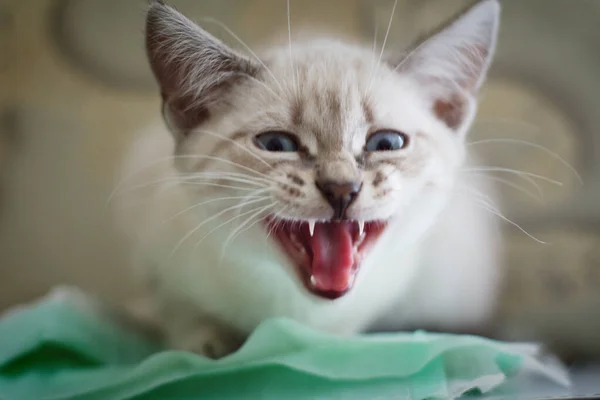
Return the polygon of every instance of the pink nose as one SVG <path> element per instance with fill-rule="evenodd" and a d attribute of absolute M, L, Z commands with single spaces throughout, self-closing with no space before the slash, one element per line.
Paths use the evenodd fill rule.
<path fill-rule="evenodd" d="M 358 182 L 341 182 L 329 181 L 321 182 L 317 181 L 316 185 L 323 196 L 331 206 L 334 212 L 333 219 L 340 220 L 345 219 L 345 214 L 347 209 L 357 197 L 361 189 L 362 184 Z"/>

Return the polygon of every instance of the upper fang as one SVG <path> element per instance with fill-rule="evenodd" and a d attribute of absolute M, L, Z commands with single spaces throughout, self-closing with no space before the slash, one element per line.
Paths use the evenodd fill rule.
<path fill-rule="evenodd" d="M 364 231 L 364 221 L 358 221 L 359 232 L 359 236 L 362 236 Z"/>
<path fill-rule="evenodd" d="M 308 223 L 310 235 L 312 237 L 314 235 L 314 231 L 315 223 L 314 221 L 309 221 Z"/>

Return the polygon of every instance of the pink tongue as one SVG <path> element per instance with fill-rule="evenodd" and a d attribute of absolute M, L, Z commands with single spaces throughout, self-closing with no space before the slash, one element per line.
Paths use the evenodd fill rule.
<path fill-rule="evenodd" d="M 313 283 L 319 291 L 335 291 L 342 292 L 350 289 L 353 272 L 354 256 L 352 234 L 351 230 L 352 226 L 351 222 L 331 222 L 327 223 L 317 223 L 311 241 L 311 245 L 313 254 L 312 269 L 311 273 L 314 279 Z"/>

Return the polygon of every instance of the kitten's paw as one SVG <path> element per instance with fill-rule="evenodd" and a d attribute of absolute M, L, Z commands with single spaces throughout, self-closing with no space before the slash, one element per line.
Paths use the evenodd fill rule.
<path fill-rule="evenodd" d="M 168 338 L 170 347 L 175 349 L 197 353 L 213 359 L 218 359 L 228 355 L 238 350 L 242 345 L 244 341 L 241 336 L 217 325 L 210 324 L 198 326 L 188 331 L 184 334 L 172 335 Z"/>

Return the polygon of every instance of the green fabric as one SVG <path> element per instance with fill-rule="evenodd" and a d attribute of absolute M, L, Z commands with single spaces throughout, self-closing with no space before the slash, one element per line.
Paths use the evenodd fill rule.
<path fill-rule="evenodd" d="M 289 320 L 270 320 L 259 326 L 242 349 L 229 357 L 215 361 L 193 354 L 174 351 L 165 351 L 125 330 L 103 314 L 81 306 L 72 297 L 61 292 L 28 307 L 13 311 L 0 319 L 0 399 L 17 400 L 83 400 L 260 399 L 342 398 L 347 399 L 447 399 L 466 392 L 488 392 L 519 372 L 533 371 L 551 381 L 567 384 L 566 377 L 559 368 L 544 365 L 534 358 L 535 346 L 500 343 L 476 337 L 433 334 L 419 332 L 412 334 L 381 334 L 352 338 L 339 338 L 316 332 Z"/>

